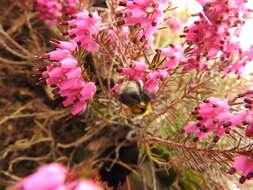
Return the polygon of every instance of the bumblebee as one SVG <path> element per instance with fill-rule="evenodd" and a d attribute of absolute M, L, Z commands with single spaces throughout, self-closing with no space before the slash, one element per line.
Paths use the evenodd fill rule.
<path fill-rule="evenodd" d="M 145 90 L 144 90 L 142 81 L 129 81 L 122 83 L 118 94 L 118 100 L 129 107 L 131 112 L 138 115 L 142 115 L 143 116 L 148 114 L 152 110 L 150 101 L 151 99 L 150 97 Z"/>

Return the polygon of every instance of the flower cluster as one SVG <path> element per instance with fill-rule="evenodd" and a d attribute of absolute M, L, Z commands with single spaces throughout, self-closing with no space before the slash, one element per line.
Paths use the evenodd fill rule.
<path fill-rule="evenodd" d="M 75 13 L 76 9 L 77 10 L 79 2 L 79 0 L 65 0 L 66 4 L 65 6 L 66 12 L 67 14 L 71 14 Z"/>
<path fill-rule="evenodd" d="M 247 180 L 249 180 L 253 178 L 253 158 L 249 156 L 238 156 L 234 158 L 234 162 L 232 167 L 230 168 L 229 173 L 231 175 L 238 171 L 242 171 L 241 178 L 240 177 L 239 181 L 241 184 L 245 182 Z"/>
<path fill-rule="evenodd" d="M 165 56 L 167 59 L 163 66 L 165 67 L 163 68 L 171 69 L 175 69 L 183 59 L 184 57 L 184 51 L 182 47 L 178 45 L 175 45 L 171 44 L 169 48 L 165 48 L 161 50 L 161 55 Z"/>
<path fill-rule="evenodd" d="M 202 70 L 206 68 L 207 62 L 205 61 L 219 57 L 221 62 L 220 70 L 222 70 L 226 73 L 236 73 L 240 75 L 243 71 L 243 68 L 247 62 L 251 60 L 252 55 L 249 57 L 249 51 L 243 52 L 240 47 L 240 43 L 238 39 L 240 32 L 239 30 L 235 30 L 235 28 L 241 27 L 244 23 L 243 15 L 247 14 L 247 10 L 245 6 L 245 2 L 243 0 L 233 1 L 222 0 L 216 1 L 209 1 L 205 3 L 207 1 L 200 1 L 203 6 L 203 12 L 196 15 L 199 16 L 199 20 L 195 21 L 192 25 L 184 29 L 185 34 L 181 36 L 185 38 L 188 48 L 186 48 L 186 52 L 189 56 L 189 59 L 184 61 L 187 67 L 187 70 L 195 69 Z"/>
<path fill-rule="evenodd" d="M 220 138 L 222 136 L 227 133 L 233 128 L 237 125 L 237 120 L 232 117 L 234 116 L 230 113 L 229 108 L 230 108 L 227 102 L 216 98 L 210 98 L 206 100 L 205 99 L 203 104 L 201 104 L 192 111 L 192 114 L 196 115 L 196 117 L 198 121 L 196 122 L 191 122 L 186 125 L 183 130 L 183 132 L 193 132 L 193 130 L 196 134 L 195 140 L 202 139 L 208 136 L 208 132 L 215 132 L 214 142 L 217 142 Z"/>
<path fill-rule="evenodd" d="M 67 172 L 66 168 L 61 165 L 56 163 L 52 163 L 52 164 L 45 165 L 39 168 L 36 172 L 29 176 L 24 179 L 13 188 L 13 189 L 34 190 L 87 190 L 102 190 L 99 186 L 92 182 L 93 181 L 79 179 L 79 180 L 74 181 L 70 182 L 66 182 L 68 172 Z"/>
<path fill-rule="evenodd" d="M 59 97 L 67 97 L 62 103 L 64 107 L 73 105 L 71 112 L 74 116 L 75 115 L 80 112 L 85 110 L 87 105 L 87 101 L 93 97 L 96 90 L 96 85 L 92 82 L 85 82 L 82 76 L 82 71 L 78 64 L 78 62 L 73 54 L 77 47 L 77 44 L 73 41 L 56 41 L 52 43 L 54 43 L 58 48 L 55 50 L 48 53 L 47 55 L 41 56 L 41 58 L 47 58 L 51 61 L 55 61 L 56 63 L 49 65 L 43 73 L 43 78 L 46 79 L 47 84 L 51 85 L 51 87 L 55 89 L 52 91 L 56 98 Z"/>
<path fill-rule="evenodd" d="M 58 23 L 58 19 L 62 16 L 62 5 L 59 1 L 53 0 L 36 0 L 35 3 L 35 10 L 40 13 L 39 18 L 39 19 L 43 20 L 47 20 L 49 21 L 48 25 L 50 26 L 54 25 Z"/>
<path fill-rule="evenodd" d="M 124 68 L 122 69 L 122 73 L 123 75 L 128 77 L 131 80 L 137 81 L 140 80 L 142 81 L 144 85 L 144 89 L 148 91 L 147 92 L 151 93 L 155 93 L 159 89 L 159 85 L 158 80 L 160 79 L 164 79 L 169 76 L 168 75 L 167 69 L 162 69 L 152 70 L 148 69 L 148 65 L 143 61 L 133 63 L 135 64 L 134 67 Z"/>
<path fill-rule="evenodd" d="M 215 134 L 213 141 L 217 142 L 220 138 L 231 130 L 238 126 L 246 126 L 246 131 L 245 135 L 248 137 L 253 137 L 253 110 L 248 110 L 242 111 L 235 114 L 232 114 L 230 110 L 230 106 L 227 101 L 222 100 L 215 98 L 210 98 L 206 100 L 205 99 L 203 104 L 201 104 L 192 111 L 192 114 L 196 116 L 197 122 L 190 122 L 183 128 L 182 132 L 188 133 L 191 132 L 195 132 L 195 136 L 194 140 L 196 141 L 203 138 L 207 137 L 209 132 L 214 132 Z M 239 181 L 241 183 L 243 183 L 247 180 L 253 178 L 253 157 L 242 155 L 244 156 L 238 156 L 234 158 L 234 162 L 232 167 L 229 171 L 230 175 L 238 171 L 242 171 L 242 175 Z M 249 97 L 253 94 L 249 91 L 245 93 L 238 96 L 242 98 L 245 96 L 244 101 L 247 105 L 253 103 Z M 246 108 L 249 106 L 245 106 Z"/>
<path fill-rule="evenodd" d="M 45 20 L 48 21 L 48 25 L 51 26 L 59 23 L 59 19 L 64 15 L 62 14 L 73 14 L 74 12 L 77 8 L 78 4 L 78 0 L 59 0 L 61 1 L 53 0 L 35 0 L 34 4 L 35 8 L 36 11 L 39 12 L 39 17 L 41 20 Z"/>
<path fill-rule="evenodd" d="M 115 16 L 117 16 L 121 18 L 123 17 L 125 18 L 117 23 L 124 24 L 130 24 L 135 26 L 139 31 L 138 36 L 138 40 L 145 39 L 146 39 L 148 43 L 146 44 L 151 45 L 153 39 L 153 35 L 158 29 L 158 25 L 164 21 L 164 11 L 167 9 L 169 0 L 156 0 L 158 1 L 152 0 L 128 0 L 124 1 L 121 1 L 119 5 L 124 7 L 122 11 Z"/>
<path fill-rule="evenodd" d="M 253 92 L 250 90 L 238 96 L 243 99 L 245 103 L 244 107 L 249 110 L 243 110 L 233 115 L 230 111 L 230 107 L 227 102 L 216 98 L 210 98 L 204 101 L 204 103 L 195 108 L 191 113 L 196 116 L 197 122 L 190 122 L 184 127 L 182 132 L 186 132 L 187 133 L 192 132 L 196 132 L 196 140 L 201 139 L 206 137 L 208 132 L 212 131 L 216 133 L 215 141 L 219 140 L 220 137 L 224 135 L 237 126 L 244 126 L 246 129 L 244 134 L 248 137 L 253 137 L 253 112 L 252 108 L 253 100 L 252 101 L 253 96 Z"/>
<path fill-rule="evenodd" d="M 75 15 L 73 15 L 72 20 L 68 21 L 67 24 L 72 28 L 68 30 L 67 34 L 71 36 L 75 42 L 80 43 L 81 48 L 82 48 L 90 52 L 93 52 L 98 51 L 99 47 L 95 40 L 94 41 L 94 36 L 96 36 L 100 29 L 98 25 L 101 19 L 97 13 L 98 12 L 90 13 L 89 12 L 85 10 L 81 12 L 80 12 Z"/>
<path fill-rule="evenodd" d="M 244 93 L 239 95 L 240 97 L 244 97 L 244 102 L 247 103 L 243 106 L 246 106 L 244 107 L 250 110 L 252 110 L 253 108 L 253 91 L 252 90 L 248 90 L 248 91 Z"/>
<path fill-rule="evenodd" d="M 249 90 L 244 93 L 239 95 L 239 97 L 243 98 L 243 100 L 245 103 L 244 107 L 248 110 L 246 111 L 242 111 L 237 115 L 240 115 L 241 123 L 242 126 L 243 124 L 246 128 L 246 133 L 244 134 L 248 137 L 253 137 L 253 91 L 251 90 Z"/>
<path fill-rule="evenodd" d="M 196 134 L 195 140 L 202 139 L 208 136 L 208 132 L 215 132 L 216 135 L 213 141 L 217 142 L 220 138 L 220 137 L 224 135 L 237 126 L 245 126 L 246 130 L 245 129 L 245 134 L 248 138 L 253 136 L 253 110 L 248 110 L 242 111 L 235 114 L 230 113 L 230 107 L 227 102 L 216 98 L 210 98 L 206 100 L 205 99 L 203 104 L 201 104 L 192 111 L 192 114 L 196 116 L 197 122 L 190 122 L 184 127 L 182 132 L 186 132 L 187 133 L 191 132 L 195 132 Z M 253 102 L 249 97 L 243 98 L 246 103 L 245 108 L 252 107 L 248 105 Z M 250 91 L 240 96 L 249 96 Z"/>

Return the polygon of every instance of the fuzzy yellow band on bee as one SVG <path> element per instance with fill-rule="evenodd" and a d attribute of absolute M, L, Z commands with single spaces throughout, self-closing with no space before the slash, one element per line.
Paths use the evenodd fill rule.
<path fill-rule="evenodd" d="M 138 105 L 134 105 L 129 107 L 132 113 L 139 115 L 144 116 L 150 113 L 152 109 L 151 103 L 150 102 L 147 102 L 147 104 L 146 102 L 144 106 L 143 103 L 141 107 Z"/>

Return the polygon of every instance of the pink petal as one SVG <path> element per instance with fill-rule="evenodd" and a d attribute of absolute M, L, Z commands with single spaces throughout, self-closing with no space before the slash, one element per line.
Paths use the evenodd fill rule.
<path fill-rule="evenodd" d="M 55 189 L 52 190 L 72 190 L 66 185 L 62 185 L 60 186 Z"/>
<path fill-rule="evenodd" d="M 205 132 L 198 131 L 196 134 L 196 135 L 199 139 L 203 139 L 207 137 L 208 135 L 208 133 L 203 133 Z"/>
<path fill-rule="evenodd" d="M 29 176 L 22 181 L 19 185 L 20 185 L 26 190 L 52 190 L 63 184 L 64 184 L 65 179 L 66 175 L 67 172 L 65 168 L 59 164 L 54 163 L 49 165 L 43 166 L 35 173 Z"/>
<path fill-rule="evenodd" d="M 144 61 L 139 61 L 141 62 L 135 62 L 135 70 L 140 71 L 145 71 L 147 68 L 148 67 Z"/>
<path fill-rule="evenodd" d="M 224 135 L 225 135 L 225 129 L 223 128 L 221 128 L 217 130 L 216 135 L 216 136 L 221 137 Z"/>
<path fill-rule="evenodd" d="M 81 94 L 81 98 L 80 98 L 82 101 L 90 99 L 94 96 L 96 89 L 96 87 L 94 83 L 92 82 L 90 82 L 86 84 L 85 85 L 82 90 L 80 94 Z"/>
<path fill-rule="evenodd" d="M 160 75 L 163 79 L 167 78 L 169 75 L 168 70 L 167 72 L 167 68 L 165 69 L 159 69 L 158 71 Z"/>
<path fill-rule="evenodd" d="M 246 131 L 246 136 L 248 137 L 252 137 L 253 135 L 253 123 L 251 123 L 247 126 Z"/>
<path fill-rule="evenodd" d="M 91 181 L 86 180 L 82 180 L 82 182 L 81 180 L 77 186 L 76 186 L 75 190 L 102 190 L 102 188 L 101 188 Z"/>
<path fill-rule="evenodd" d="M 246 156 L 238 156 L 234 158 L 234 162 L 233 167 L 234 168 L 237 170 L 245 170 L 248 166 L 249 158 Z"/>
<path fill-rule="evenodd" d="M 79 78 L 81 77 L 81 68 L 77 67 L 78 68 L 68 71 L 70 72 L 65 73 L 65 75 L 66 75 L 68 79 Z"/>
<path fill-rule="evenodd" d="M 197 2 L 203 6 L 210 0 L 196 0 Z"/>
<path fill-rule="evenodd" d="M 135 71 L 135 70 L 131 68 L 123 68 L 122 70 L 122 74 L 126 75 L 130 75 L 136 72 Z"/>
<path fill-rule="evenodd" d="M 65 106 L 63 107 L 66 107 L 72 105 L 76 99 L 76 97 L 72 96 L 69 97 L 61 103 Z"/>
<path fill-rule="evenodd" d="M 69 52 L 65 50 L 59 49 L 57 49 L 48 53 L 50 61 L 51 60 L 56 61 L 60 61 L 68 57 L 69 56 Z"/>
<path fill-rule="evenodd" d="M 62 81 L 59 85 L 59 87 L 61 90 L 74 89 L 81 89 L 85 83 L 84 82 L 83 80 L 73 79 L 70 79 Z"/>
<path fill-rule="evenodd" d="M 72 41 L 58 41 L 61 42 L 57 45 L 59 48 L 67 50 L 71 52 L 74 51 L 77 47 L 77 46 L 76 42 Z"/>
<path fill-rule="evenodd" d="M 64 74 L 61 67 L 55 67 L 53 70 L 48 73 L 49 76 L 53 78 L 59 77 L 58 78 L 65 76 L 64 75 Z"/>
<path fill-rule="evenodd" d="M 59 78 L 49 78 L 45 81 L 49 84 L 59 84 L 60 83 Z"/>
<path fill-rule="evenodd" d="M 158 91 L 159 87 L 158 86 L 158 81 L 155 79 L 151 79 L 147 81 L 144 83 L 144 86 L 145 90 L 146 90 L 150 93 L 154 93 Z"/>
<path fill-rule="evenodd" d="M 85 110 L 87 106 L 86 102 L 77 102 L 77 104 L 76 102 L 74 106 L 71 110 L 71 113 L 74 115 L 79 114 L 77 113 L 81 112 Z"/>
<path fill-rule="evenodd" d="M 247 115 L 247 112 L 240 112 L 242 113 L 238 113 L 238 114 L 233 116 L 231 120 L 231 122 L 234 123 L 232 124 L 236 126 L 242 124 L 242 123 L 245 119 Z"/>
<path fill-rule="evenodd" d="M 62 68 L 71 69 L 75 68 L 76 67 L 78 63 L 76 59 L 73 57 L 69 57 L 67 58 L 66 58 L 60 62 L 62 66 Z"/>
<path fill-rule="evenodd" d="M 183 128 L 186 133 L 196 131 L 199 129 L 196 127 L 196 122 L 190 122 Z"/>
<path fill-rule="evenodd" d="M 78 96 L 80 92 L 80 89 L 68 89 L 64 90 L 60 90 L 59 94 L 63 97 L 65 97 Z"/>
<path fill-rule="evenodd" d="M 179 61 L 176 59 L 169 59 L 169 61 L 168 61 L 164 64 L 164 68 L 165 67 L 168 69 L 174 69 L 179 65 Z"/>
<path fill-rule="evenodd" d="M 93 39 L 89 38 L 86 38 L 82 40 L 81 43 L 81 47 L 85 49 L 90 52 L 95 52 L 99 50 L 99 46 Z"/>

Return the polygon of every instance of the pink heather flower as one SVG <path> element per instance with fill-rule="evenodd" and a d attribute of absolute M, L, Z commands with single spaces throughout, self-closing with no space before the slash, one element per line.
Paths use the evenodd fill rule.
<path fill-rule="evenodd" d="M 145 89 L 150 93 L 156 93 L 159 88 L 159 81 L 160 79 L 164 79 L 169 76 L 168 75 L 167 69 L 162 69 L 152 70 L 148 69 L 148 67 L 144 61 L 138 61 L 140 62 L 135 62 L 135 66 L 134 67 L 124 68 L 122 70 L 122 74 L 126 76 L 131 80 L 137 81 L 140 80 L 142 81 L 144 85 L 144 89 Z"/>
<path fill-rule="evenodd" d="M 189 133 L 190 132 L 194 132 L 196 133 L 196 137 L 199 139 L 205 138 L 209 132 L 214 132 L 215 136 L 214 141 L 217 142 L 220 138 L 221 137 L 227 133 L 232 129 L 238 124 L 238 117 L 237 119 L 233 119 L 233 115 L 230 113 L 229 108 L 230 108 L 227 102 L 228 101 L 221 100 L 217 98 L 210 98 L 206 100 L 205 99 L 204 103 L 199 105 L 196 109 L 192 111 L 192 114 L 196 115 L 197 120 L 200 120 L 197 122 L 190 122 L 183 128 L 183 132 Z"/>
<path fill-rule="evenodd" d="M 102 188 L 93 182 L 89 180 L 85 180 L 81 179 L 83 180 L 77 180 L 69 183 L 65 183 L 65 184 L 60 186 L 53 190 L 102 190 Z"/>
<path fill-rule="evenodd" d="M 39 15 L 39 19 L 43 20 L 47 20 L 48 21 L 48 25 L 50 26 L 54 25 L 58 23 L 58 19 L 62 16 L 62 6 L 61 2 L 54 0 L 36 0 L 35 3 L 35 10 L 40 13 Z"/>
<path fill-rule="evenodd" d="M 253 137 L 253 110 L 244 111 L 234 114 L 230 113 L 230 108 L 227 101 L 222 100 L 215 98 L 210 98 L 204 101 L 204 103 L 200 105 L 192 111 L 192 114 L 196 115 L 197 120 L 200 120 L 196 122 L 190 122 L 183 128 L 183 132 L 189 133 L 190 132 L 195 132 L 195 134 L 198 139 L 205 138 L 208 132 L 214 132 L 216 136 L 215 137 L 214 141 L 218 140 L 224 135 L 237 126 L 245 126 L 246 129 L 244 134 L 248 137 Z M 248 97 L 243 100 L 247 103 L 252 103 L 253 101 Z"/>
<path fill-rule="evenodd" d="M 241 177 L 239 181 L 240 183 L 244 183 L 247 180 L 251 179 L 253 176 L 253 158 L 248 156 L 238 156 L 234 158 L 234 162 L 232 167 L 229 171 L 230 174 L 232 174 L 238 171 L 242 171 Z"/>
<path fill-rule="evenodd" d="M 118 93 L 120 90 L 120 85 L 119 84 L 115 84 L 111 90 L 111 91 L 114 95 Z"/>
<path fill-rule="evenodd" d="M 240 112 L 234 115 L 233 116 L 231 120 L 231 121 L 235 126 L 242 125 L 242 124 L 246 119 L 247 121 L 248 115 L 251 115 L 247 112 L 243 111 L 241 112 Z"/>
<path fill-rule="evenodd" d="M 147 39 L 149 45 L 151 44 L 153 39 L 153 35 L 158 29 L 158 25 L 164 21 L 164 11 L 167 9 L 169 0 L 156 0 L 158 1 L 150 0 L 126 0 L 123 4 L 121 1 L 121 5 L 125 6 L 123 10 L 123 14 L 125 15 L 124 21 L 126 24 L 139 25 L 140 25 L 139 39 L 143 38 Z"/>
<path fill-rule="evenodd" d="M 148 71 L 149 73 L 148 67 L 144 61 L 138 61 L 140 62 L 135 62 L 135 67 L 131 68 L 132 67 L 127 68 L 123 68 L 122 70 L 122 74 L 129 77 L 131 79 L 129 80 L 133 80 L 137 81 L 140 80 L 145 81 L 145 80 L 147 76 Z"/>
<path fill-rule="evenodd" d="M 242 120 L 242 124 L 246 127 L 245 134 L 248 137 L 253 137 L 253 111 L 249 110 L 251 111 L 242 112 L 240 115 L 240 120 Z"/>
<path fill-rule="evenodd" d="M 221 65 L 220 70 L 226 73 L 235 73 L 239 75 L 243 72 L 243 68 L 247 61 L 251 60 L 249 54 L 241 50 L 239 41 L 237 37 L 240 33 L 240 30 L 238 30 L 244 23 L 243 15 L 247 14 L 248 11 L 243 0 L 234 0 L 227 2 L 227 0 L 218 0 L 208 1 L 199 0 L 200 4 L 204 5 L 203 8 L 203 12 L 196 15 L 199 16 L 199 20 L 195 21 L 192 25 L 184 29 L 185 35 L 182 35 L 185 39 L 188 46 L 184 52 L 189 56 L 188 60 L 184 61 L 186 67 L 186 71 L 193 69 L 203 70 L 205 67 L 199 65 L 206 64 L 205 61 L 210 59 L 219 58 L 222 66 Z"/>
<path fill-rule="evenodd" d="M 253 122 L 250 122 L 247 126 L 245 135 L 248 137 L 253 137 Z"/>
<path fill-rule="evenodd" d="M 75 189 L 73 190 L 102 190 L 102 188 L 97 185 L 93 182 L 88 180 L 81 180 L 78 182 L 79 183 L 75 185 Z"/>
<path fill-rule="evenodd" d="M 253 137 L 253 94 L 252 90 L 249 90 L 243 94 L 239 95 L 242 97 L 244 97 L 244 99 L 243 99 L 246 104 L 243 106 L 248 110 L 246 111 L 242 111 L 242 112 L 238 114 L 238 120 L 240 120 L 242 124 L 246 127 L 246 136 L 249 137 Z"/>
<path fill-rule="evenodd" d="M 194 69 L 201 71 L 206 69 L 207 67 L 207 65 L 205 61 L 196 60 L 198 59 L 195 57 L 191 57 L 189 58 L 188 58 L 182 61 L 184 65 L 184 67 L 183 71 L 188 72 Z"/>
<path fill-rule="evenodd" d="M 22 181 L 13 187 L 13 189 L 34 190 L 102 190 L 102 188 L 90 180 L 78 179 L 74 181 L 66 182 L 67 177 L 67 171 L 65 167 L 57 163 L 53 163 L 51 164 L 45 165 L 39 168 L 36 172 L 22 180 Z"/>
<path fill-rule="evenodd" d="M 51 26 L 52 26 L 59 23 L 61 17 L 62 18 L 64 15 L 69 14 L 73 14 L 78 8 L 79 0 L 34 0 L 35 11 L 39 12 L 39 19 L 48 21 L 48 25 Z"/>
<path fill-rule="evenodd" d="M 173 14 L 167 19 L 167 23 L 171 31 L 172 30 L 174 32 L 181 32 L 181 31 L 183 28 L 182 20 L 181 22 L 178 14 Z"/>
<path fill-rule="evenodd" d="M 208 2 L 211 0 L 196 0 L 197 2 L 203 6 Z"/>
<path fill-rule="evenodd" d="M 57 63 L 47 66 L 47 69 L 43 73 L 44 78 L 46 78 L 46 82 L 50 85 L 56 88 L 52 91 L 56 97 L 61 96 L 66 98 L 62 103 L 65 107 L 73 105 L 71 112 L 74 115 L 86 109 L 88 100 L 93 98 L 96 90 L 96 85 L 92 82 L 86 82 L 82 77 L 82 71 L 78 64 L 78 62 L 72 54 L 76 50 L 77 46 L 75 42 L 73 41 L 66 42 L 62 41 L 57 42 L 53 42 L 58 48 L 55 50 L 48 53 L 48 59 L 52 61 L 57 61 Z"/>
<path fill-rule="evenodd" d="M 246 104 L 245 103 L 244 107 L 250 110 L 252 110 L 253 108 L 253 93 L 252 95 L 251 91 L 247 92 L 243 94 L 245 96 L 244 101 Z"/>
<path fill-rule="evenodd" d="M 71 14 L 75 13 L 75 12 L 78 8 L 79 0 L 65 0 L 66 4 L 66 12 L 67 14 Z"/>
<path fill-rule="evenodd" d="M 85 11 L 77 13 L 75 16 L 75 18 L 69 21 L 68 20 L 68 25 L 73 29 L 68 30 L 68 34 L 72 37 L 74 41 L 80 43 L 81 48 L 83 48 L 89 52 L 93 52 L 98 51 L 99 47 L 99 46 L 94 39 L 94 36 L 99 32 L 100 28 L 98 24 L 101 20 L 102 19 L 98 16 L 97 12 L 91 13 L 85 10 Z"/>
<path fill-rule="evenodd" d="M 171 45 L 171 47 L 169 48 L 165 48 L 161 50 L 161 55 L 165 56 L 166 58 L 167 56 L 167 60 L 166 62 L 163 66 L 168 69 L 174 69 L 178 66 L 180 62 L 184 57 L 184 51 L 182 47 L 178 45 Z"/>
<path fill-rule="evenodd" d="M 193 132 L 198 130 L 197 126 L 197 122 L 190 122 L 183 128 L 183 132 L 190 133 L 188 132 Z"/>
<path fill-rule="evenodd" d="M 167 71 L 167 67 L 166 69 L 162 69 L 152 70 L 148 73 L 147 79 L 144 84 L 144 87 L 148 92 L 153 93 L 157 92 L 159 88 L 159 81 L 160 79 L 164 79 L 168 77 L 169 75 Z"/>
<path fill-rule="evenodd" d="M 76 45 L 75 41 L 51 41 L 51 43 L 52 43 L 59 48 L 62 49 L 72 52 L 77 49 L 77 43 Z"/>
<path fill-rule="evenodd" d="M 38 171 L 31 175 L 27 177 L 19 183 L 18 182 L 17 187 L 26 190 L 54 190 L 59 186 L 63 185 L 65 180 L 67 171 L 66 170 L 62 165 L 55 163 L 47 165 L 46 165 L 39 168 Z"/>
<path fill-rule="evenodd" d="M 243 51 L 242 51 L 239 46 L 237 49 L 237 52 L 239 48 L 239 53 L 238 57 L 233 59 L 234 60 L 229 60 L 231 61 L 230 65 L 226 68 L 224 68 L 224 72 L 225 71 L 228 73 L 234 73 L 239 75 L 240 76 L 245 71 L 245 67 L 247 63 L 251 62 L 253 59 L 253 47 L 250 48 L 250 49 Z M 231 52 L 236 51 L 236 48 L 235 48 L 231 50 L 229 51 Z M 225 61 L 225 59 L 227 58 L 223 57 Z M 229 61 L 228 59 L 227 61 Z"/>

